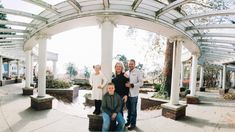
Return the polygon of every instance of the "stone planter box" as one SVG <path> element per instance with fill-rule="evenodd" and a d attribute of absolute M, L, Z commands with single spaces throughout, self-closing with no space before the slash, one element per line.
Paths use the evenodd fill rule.
<path fill-rule="evenodd" d="M 89 131 L 102 131 L 102 128 L 103 120 L 101 115 L 88 115 L 89 121 Z M 116 121 L 111 121 L 110 125 L 110 129 L 108 130 L 113 131 L 114 131 L 116 127 Z"/>
<path fill-rule="evenodd" d="M 91 94 L 87 94 L 83 97 L 85 97 L 85 105 L 88 106 L 95 106 L 94 100 L 91 99 Z"/>
<path fill-rule="evenodd" d="M 66 99 L 70 102 L 73 102 L 75 98 L 76 100 L 77 96 L 78 98 L 79 86 L 75 85 L 75 86 L 70 87 L 72 88 L 64 89 L 60 89 L 50 88 L 46 88 L 46 93 L 51 95 L 60 96 L 64 97 Z"/>
<path fill-rule="evenodd" d="M 152 98 L 141 98 L 141 110 L 146 110 L 154 106 L 160 106 L 160 105 L 168 102 L 169 101 L 160 99 Z"/>
<path fill-rule="evenodd" d="M 16 80 L 1 80 L 0 82 L 0 86 L 2 86 L 10 84 L 15 84 L 16 82 Z"/>
<path fill-rule="evenodd" d="M 16 78 L 16 83 L 22 83 L 23 78 L 22 80 L 22 78 L 18 78 L 17 80 Z"/>

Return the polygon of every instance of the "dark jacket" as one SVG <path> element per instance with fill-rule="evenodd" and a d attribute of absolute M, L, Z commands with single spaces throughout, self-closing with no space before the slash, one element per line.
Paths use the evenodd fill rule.
<path fill-rule="evenodd" d="M 122 97 L 126 95 L 128 96 L 129 92 L 129 88 L 128 88 L 124 85 L 130 80 L 124 76 L 124 73 L 121 73 L 121 74 L 114 76 L 112 80 L 112 84 L 113 82 L 115 86 L 115 92 L 117 93 Z"/>
<path fill-rule="evenodd" d="M 121 108 L 121 102 L 122 104 L 121 99 L 121 98 L 115 91 L 114 95 L 110 95 L 108 92 L 103 96 L 102 103 L 102 107 L 101 107 L 103 112 L 104 112 L 111 116 L 113 113 L 117 113 L 120 112 Z"/>

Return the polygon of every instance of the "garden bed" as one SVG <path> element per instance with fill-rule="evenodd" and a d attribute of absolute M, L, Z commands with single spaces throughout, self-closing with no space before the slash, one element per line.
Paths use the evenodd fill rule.
<path fill-rule="evenodd" d="M 78 85 L 74 85 L 74 86 L 64 89 L 66 88 L 46 88 L 46 93 L 51 95 L 55 97 L 60 100 L 62 100 L 66 102 L 72 102 L 78 97 L 79 87 Z"/>
<path fill-rule="evenodd" d="M 141 98 L 141 110 L 147 110 L 160 109 L 161 104 L 168 103 L 168 101 L 167 100 L 152 98 Z"/>
<path fill-rule="evenodd" d="M 21 83 L 22 82 L 22 78 L 21 80 L 19 79 L 12 79 L 8 80 L 0 80 L 0 86 L 2 86 L 10 84 Z"/>

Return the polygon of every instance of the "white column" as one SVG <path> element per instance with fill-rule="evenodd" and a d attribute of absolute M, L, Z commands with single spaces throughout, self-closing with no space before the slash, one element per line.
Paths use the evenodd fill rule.
<path fill-rule="evenodd" d="M 227 65 L 225 63 L 223 66 L 223 77 L 222 88 L 225 89 L 226 89 L 226 77 Z"/>
<path fill-rule="evenodd" d="M 58 62 L 54 61 L 53 62 L 53 74 L 55 79 L 57 76 L 57 70 L 56 67 L 57 69 L 56 63 Z"/>
<path fill-rule="evenodd" d="M 19 60 L 17 60 L 17 78 L 20 78 L 20 69 Z"/>
<path fill-rule="evenodd" d="M 112 66 L 113 50 L 113 38 L 114 26 L 108 18 L 104 18 L 104 21 L 101 25 L 101 68 L 102 72 L 106 77 L 109 80 L 107 81 L 111 81 L 112 73 Z"/>
<path fill-rule="evenodd" d="M 199 88 L 202 88 L 203 87 L 204 79 L 204 68 L 205 67 L 201 66 L 200 71 L 200 84 Z"/>
<path fill-rule="evenodd" d="M 220 74 L 219 79 L 219 88 L 222 88 L 223 75 L 223 71 L 224 70 L 220 69 L 219 74 Z"/>
<path fill-rule="evenodd" d="M 1 55 L 0 57 L 0 80 L 3 80 L 3 68 L 2 70 L 3 64 L 3 59 Z"/>
<path fill-rule="evenodd" d="M 31 59 L 30 63 L 31 61 L 30 65 L 31 69 L 30 76 L 30 83 L 33 84 L 33 53 L 31 53 Z"/>
<path fill-rule="evenodd" d="M 179 84 L 180 79 L 181 61 L 181 52 L 182 46 L 181 41 L 175 41 L 174 44 L 173 51 L 173 55 L 172 72 L 171 93 L 170 100 L 170 104 L 176 105 L 179 104 L 179 96 L 180 88 Z"/>
<path fill-rule="evenodd" d="M 11 64 L 9 60 L 8 65 L 8 77 L 12 76 L 11 75 Z"/>
<path fill-rule="evenodd" d="M 25 81 L 25 88 L 30 88 L 30 79 L 31 69 L 30 65 L 31 61 L 30 63 L 31 59 L 31 50 L 27 50 L 29 51 L 26 51 L 26 58 L 25 63 L 26 67 L 25 76 L 26 80 Z"/>
<path fill-rule="evenodd" d="M 47 55 L 46 57 L 47 45 L 47 35 L 42 35 L 44 34 L 40 35 L 39 34 L 38 42 L 39 46 L 38 51 L 38 66 L 39 64 L 38 71 L 38 97 L 44 97 L 46 94 L 46 63 Z"/>
<path fill-rule="evenodd" d="M 191 96 L 195 96 L 196 92 L 196 84 L 197 72 L 197 68 L 198 58 L 196 54 L 193 54 L 192 57 L 192 65 L 190 79 L 190 94 Z"/>
<path fill-rule="evenodd" d="M 233 72 L 233 87 L 235 87 L 235 72 Z"/>
<path fill-rule="evenodd" d="M 183 87 L 184 73 L 184 65 L 182 61 L 181 64 L 181 74 L 180 87 Z"/>

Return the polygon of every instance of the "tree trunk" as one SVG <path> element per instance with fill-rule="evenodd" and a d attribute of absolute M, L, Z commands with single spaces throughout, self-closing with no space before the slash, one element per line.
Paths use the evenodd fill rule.
<path fill-rule="evenodd" d="M 163 75 L 165 79 L 163 80 L 164 82 L 163 81 L 164 86 L 163 84 L 164 88 L 164 91 L 167 92 L 169 97 L 170 97 L 171 87 L 172 73 L 172 69 L 173 53 L 173 43 L 169 43 L 171 42 L 168 40 L 167 41 L 165 53 L 165 57 L 164 68 Z"/>

